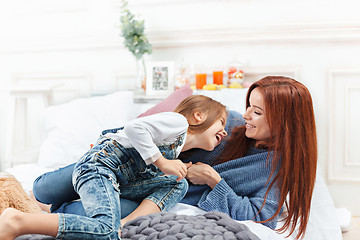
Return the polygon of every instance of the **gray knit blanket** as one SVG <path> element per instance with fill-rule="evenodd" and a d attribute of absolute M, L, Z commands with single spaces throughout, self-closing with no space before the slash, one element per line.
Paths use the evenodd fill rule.
<path fill-rule="evenodd" d="M 153 214 L 147 216 L 139 217 L 125 224 L 122 229 L 122 239 L 135 240 L 155 240 L 159 239 L 166 240 L 213 240 L 235 240 L 239 239 L 244 240 L 260 240 L 255 234 L 250 231 L 248 227 L 231 219 L 228 215 L 218 212 L 209 212 L 195 216 L 183 215 L 167 212 L 163 212 L 159 213 Z M 46 240 L 53 239 L 55 238 L 41 235 L 24 235 L 15 239 L 18 240 Z"/>
<path fill-rule="evenodd" d="M 122 230 L 122 238 L 132 240 L 153 240 L 157 239 L 170 240 L 202 240 L 214 239 L 219 240 L 234 240 L 238 239 L 245 240 L 260 240 L 255 234 L 250 231 L 248 227 L 231 219 L 228 215 L 218 212 L 209 212 L 199 215 L 194 216 L 182 215 L 167 212 L 163 212 L 140 217 L 125 224 Z"/>

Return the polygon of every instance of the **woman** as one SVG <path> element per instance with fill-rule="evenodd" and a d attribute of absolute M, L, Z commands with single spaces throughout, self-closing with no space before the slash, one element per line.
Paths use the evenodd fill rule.
<path fill-rule="evenodd" d="M 214 151 L 210 152 L 199 150 L 192 151 L 191 156 L 185 159 L 194 163 L 188 170 L 187 178 L 192 184 L 182 202 L 198 206 L 207 211 L 215 210 L 227 213 L 233 218 L 239 220 L 254 220 L 274 229 L 284 204 L 287 208 L 288 213 L 283 226 L 279 231 L 286 231 L 289 227 L 291 235 L 298 224 L 297 238 L 301 237 L 305 232 L 310 210 L 310 205 L 315 179 L 317 159 L 317 153 L 316 132 L 312 102 L 310 94 L 304 85 L 290 78 L 274 76 L 268 76 L 254 83 L 249 89 L 246 100 L 247 108 L 243 118 L 232 111 L 228 117 L 227 125 L 225 129 L 231 136 L 227 142 L 223 141 Z M 73 166 L 71 165 L 52 173 L 48 173 L 37 180 L 34 185 L 34 192 L 37 199 L 45 203 L 53 203 L 52 210 L 56 212 L 70 212 L 80 214 L 85 214 L 79 201 L 74 201 L 77 197 L 72 190 L 71 177 Z M 136 207 L 137 203 L 123 199 L 121 206 L 131 210 Z M 57 188 L 52 187 L 59 182 L 63 183 Z M 242 125 L 237 127 L 230 132 L 233 125 Z"/>
<path fill-rule="evenodd" d="M 246 100 L 246 111 L 243 117 L 247 123 L 232 130 L 232 135 L 218 161 L 219 165 L 212 167 L 203 163 L 197 163 L 188 169 L 187 179 L 194 184 L 205 184 L 214 189 L 204 192 L 199 199 L 199 194 L 193 193 L 195 188 L 190 188 L 182 202 L 195 204 L 208 211 L 216 210 L 226 212 L 233 218 L 240 220 L 252 219 L 273 226 L 273 222 L 278 218 L 284 203 L 287 209 L 287 216 L 284 220 L 284 225 L 278 231 L 286 231 L 289 227 L 291 235 L 298 224 L 297 238 L 301 237 L 305 232 L 309 217 L 312 194 L 315 182 L 317 161 L 317 145 L 315 121 L 311 96 L 307 88 L 300 83 L 290 78 L 269 76 L 257 81 L 249 88 Z M 224 184 L 223 189 L 217 191 L 218 205 L 207 201 L 215 195 L 212 191 Z M 248 190 L 248 194 L 240 194 L 244 187 Z M 271 173 L 265 176 L 258 173 Z M 231 186 L 233 192 L 226 186 Z M 264 158 L 264 151 L 268 157 Z M 261 207 L 258 201 L 262 202 Z M 246 181 L 245 185 L 242 181 Z"/>

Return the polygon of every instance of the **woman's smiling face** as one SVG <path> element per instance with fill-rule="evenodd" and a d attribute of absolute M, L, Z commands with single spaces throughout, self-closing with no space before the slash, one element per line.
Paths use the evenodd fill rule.
<path fill-rule="evenodd" d="M 243 116 L 246 121 L 246 130 L 245 135 L 249 138 L 253 139 L 257 141 L 267 141 L 270 137 L 270 129 L 265 114 L 266 109 L 265 108 L 265 104 L 263 96 L 261 92 L 256 88 L 251 91 L 249 99 L 250 106 L 246 110 L 245 114 Z"/>

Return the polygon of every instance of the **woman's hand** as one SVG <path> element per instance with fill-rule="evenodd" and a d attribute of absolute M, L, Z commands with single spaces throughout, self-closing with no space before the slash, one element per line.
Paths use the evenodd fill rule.
<path fill-rule="evenodd" d="M 164 173 L 168 175 L 174 175 L 178 177 L 176 180 L 179 181 L 184 178 L 187 174 L 187 170 L 192 164 L 193 163 L 188 163 L 184 164 L 181 160 L 176 159 L 172 160 L 169 160 L 163 157 L 160 157 L 158 160 L 153 163 L 156 166 Z"/>
<path fill-rule="evenodd" d="M 213 188 L 220 182 L 221 178 L 218 172 L 215 171 L 210 165 L 198 162 L 199 163 L 194 164 L 190 167 L 188 169 L 186 178 L 191 182 L 194 184 L 200 185 L 204 185 L 205 184 Z"/>

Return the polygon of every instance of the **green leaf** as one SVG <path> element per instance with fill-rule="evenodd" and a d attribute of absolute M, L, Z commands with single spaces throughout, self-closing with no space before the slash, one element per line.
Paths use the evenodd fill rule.
<path fill-rule="evenodd" d="M 120 25 L 121 34 L 124 39 L 124 44 L 127 49 L 139 60 L 142 56 L 142 55 L 146 53 L 151 54 L 152 52 L 152 46 L 149 42 L 144 32 L 145 30 L 145 25 L 144 20 L 136 20 L 135 15 L 130 12 L 127 7 L 129 3 L 125 0 L 122 0 L 121 11 L 122 14 L 120 18 L 121 26 Z"/>

